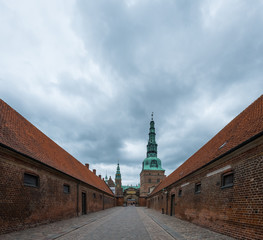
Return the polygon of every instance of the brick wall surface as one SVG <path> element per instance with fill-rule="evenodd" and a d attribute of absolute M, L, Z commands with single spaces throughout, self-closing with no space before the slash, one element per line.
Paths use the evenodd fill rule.
<path fill-rule="evenodd" d="M 242 150 L 240 150 L 204 168 L 177 182 L 160 192 L 147 199 L 147 206 L 170 215 L 174 215 L 177 217 L 231 236 L 238 239 L 263 239 L 263 143 L 262 137 L 261 139 Z M 221 188 L 222 174 L 231 170 L 234 174 L 234 183 L 232 187 L 225 188 Z M 195 193 L 195 183 L 201 183 L 201 193 Z M 174 202 L 171 202 L 174 194 Z M 181 189 L 181 196 L 178 195 Z"/>
<path fill-rule="evenodd" d="M 149 193 L 149 188 L 152 188 L 158 185 L 161 180 L 165 177 L 164 175 L 164 171 L 158 170 L 143 170 L 140 175 L 140 196 L 146 197 Z"/>
<path fill-rule="evenodd" d="M 124 204 L 124 197 L 116 197 L 116 206 L 123 206 Z"/>
<path fill-rule="evenodd" d="M 139 206 L 141 206 L 145 207 L 146 205 L 146 198 L 140 197 L 139 200 Z"/>
<path fill-rule="evenodd" d="M 68 176 L 40 164 L 35 163 L 31 160 L 3 148 L 0 148 L 0 174 L 1 178 L 0 185 L 0 234 L 22 229 L 40 224 L 51 222 L 76 216 L 82 214 L 81 192 L 86 192 L 87 198 L 86 207 L 87 213 L 104 209 L 114 206 L 114 197 L 107 195 L 102 192 L 83 183 L 78 183 L 78 181 Z M 39 176 L 39 187 L 24 186 L 24 173 L 33 174 Z M 64 193 L 63 188 L 64 183 L 70 186 L 70 193 Z M 79 204 L 76 203 L 78 198 Z"/>

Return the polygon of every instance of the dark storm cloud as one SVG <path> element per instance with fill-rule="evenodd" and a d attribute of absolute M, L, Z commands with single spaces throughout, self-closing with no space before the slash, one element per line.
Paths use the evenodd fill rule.
<path fill-rule="evenodd" d="M 262 93 L 263 45 L 263 6 L 261 1 L 248 2 L 231 0 L 223 1 L 147 1 L 128 0 L 122 1 L 79 1 L 33 2 L 25 4 L 10 1 L 0 3 L 1 52 L 0 67 L 1 98 L 9 104 L 79 160 L 84 163 L 89 162 L 92 168 L 97 168 L 97 172 L 104 176 L 107 170 L 108 176 L 115 174 L 117 161 L 120 160 L 123 183 L 138 183 L 141 164 L 146 154 L 150 116 L 153 111 L 157 134 L 158 154 L 168 174 L 189 157 Z"/>

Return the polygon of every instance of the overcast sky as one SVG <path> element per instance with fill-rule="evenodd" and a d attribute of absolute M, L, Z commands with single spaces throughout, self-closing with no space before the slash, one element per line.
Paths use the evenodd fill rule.
<path fill-rule="evenodd" d="M 158 150 L 158 156 L 162 161 L 162 166 L 168 175 L 208 141 L 230 121 L 263 93 L 263 1 L 221 0 L 202 1 L 170 0 L 79 0 L 15 0 L 0 1 L 0 97 L 22 115 L 81 162 L 90 164 L 91 168 L 96 168 L 98 174 L 114 177 L 118 160 L 120 164 L 123 184 L 138 184 L 142 163 L 146 155 L 146 150 L 151 112 L 154 112 Z"/>

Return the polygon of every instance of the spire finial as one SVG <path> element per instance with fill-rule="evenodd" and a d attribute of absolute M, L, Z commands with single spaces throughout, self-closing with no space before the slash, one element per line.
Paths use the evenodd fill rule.
<path fill-rule="evenodd" d="M 151 117 L 152 122 L 153 120 L 153 116 L 154 112 L 152 112 Z"/>

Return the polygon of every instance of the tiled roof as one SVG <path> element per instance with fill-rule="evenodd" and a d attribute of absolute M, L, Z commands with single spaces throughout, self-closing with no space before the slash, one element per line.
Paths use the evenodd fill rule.
<path fill-rule="evenodd" d="M 113 195 L 111 191 L 105 182 L 97 176 L 85 166 L 72 156 L 43 133 L 8 105 L 4 101 L 0 99 L 0 143 L 6 146 L 30 157 L 54 168 L 97 188 L 111 195 Z"/>
<path fill-rule="evenodd" d="M 258 99 L 242 112 L 227 125 L 208 142 L 173 172 L 167 177 L 155 188 L 151 194 L 152 195 L 156 193 L 166 187 L 172 184 L 219 157 L 224 154 L 256 135 L 263 132 L 263 94 Z"/>

